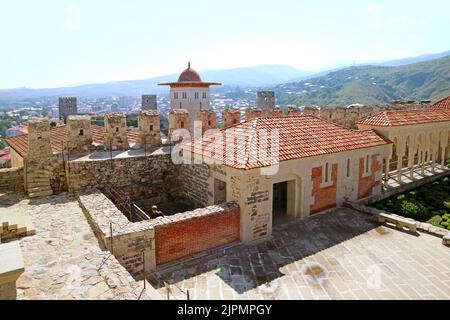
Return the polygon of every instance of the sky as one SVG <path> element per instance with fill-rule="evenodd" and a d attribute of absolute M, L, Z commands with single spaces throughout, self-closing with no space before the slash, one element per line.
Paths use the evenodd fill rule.
<path fill-rule="evenodd" d="M 141 79 L 181 72 L 190 60 L 193 68 L 197 70 L 245 67 L 266 64 L 283 64 L 306 70 L 314 70 L 342 60 L 360 62 L 388 60 L 450 50 L 450 0 L 372 0 L 276 0 L 188 0 L 153 1 L 149 0 L 27 0 L 0 0 L 0 89 L 21 87 L 44 88 L 122 80 Z"/>

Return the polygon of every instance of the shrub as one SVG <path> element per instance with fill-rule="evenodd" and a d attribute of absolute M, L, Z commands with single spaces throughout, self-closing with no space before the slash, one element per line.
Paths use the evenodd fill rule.
<path fill-rule="evenodd" d="M 441 221 L 442 223 L 442 219 L 440 215 L 435 215 L 430 219 L 426 221 L 426 222 L 433 225 L 434 226 L 443 227 L 441 226 L 440 225 Z"/>
<path fill-rule="evenodd" d="M 417 220 L 423 221 L 424 220 L 429 216 L 429 212 L 427 208 L 422 204 L 421 203 L 416 201 L 404 200 L 401 204 L 401 213 L 407 217 Z"/>

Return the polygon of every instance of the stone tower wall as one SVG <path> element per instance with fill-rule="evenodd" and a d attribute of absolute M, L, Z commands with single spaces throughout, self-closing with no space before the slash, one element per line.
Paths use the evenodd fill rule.
<path fill-rule="evenodd" d="M 66 122 L 69 115 L 77 115 L 78 111 L 77 110 L 77 98 L 75 97 L 60 97 L 59 100 L 59 117 L 63 119 L 65 123 Z"/>
<path fill-rule="evenodd" d="M 104 142 L 106 150 L 128 150 L 129 148 L 127 133 L 126 116 L 122 113 L 107 113 L 104 118 L 105 126 L 105 131 Z"/>
<path fill-rule="evenodd" d="M 178 129 L 183 129 L 190 130 L 190 120 L 189 113 L 187 110 L 183 109 L 174 109 L 176 110 L 172 110 L 169 114 L 169 137 L 171 137 L 174 131 Z"/>
<path fill-rule="evenodd" d="M 225 109 L 222 113 L 222 128 L 228 128 L 235 125 L 240 123 L 241 112 L 237 109 Z"/>
<path fill-rule="evenodd" d="M 262 111 L 261 109 L 249 108 L 245 110 L 245 120 L 248 121 L 253 119 L 258 118 L 262 116 Z"/>
<path fill-rule="evenodd" d="M 146 147 L 153 146 L 157 146 L 161 145 L 160 117 L 160 113 L 155 110 L 145 110 L 140 112 L 138 120 L 139 128 L 138 142 L 141 147 L 148 146 Z"/>
<path fill-rule="evenodd" d="M 214 111 L 210 110 L 202 110 L 198 112 L 197 113 L 196 121 L 201 122 L 202 128 L 202 136 L 207 130 L 212 129 L 216 129 L 217 127 L 217 115 Z"/>
<path fill-rule="evenodd" d="M 262 110 L 264 115 L 266 115 L 270 112 L 275 108 L 275 95 L 274 91 L 258 91 L 257 94 L 257 108 Z"/>
<path fill-rule="evenodd" d="M 50 140 L 50 133 L 49 120 L 45 118 L 46 119 L 37 119 L 28 121 L 27 125 L 28 127 L 28 152 L 27 156 L 28 160 L 38 160 L 51 157 L 53 153 L 52 152 Z"/>
<path fill-rule="evenodd" d="M 92 140 L 91 120 L 90 116 L 74 116 L 72 115 L 67 118 L 67 142 L 66 149 L 71 153 L 81 153 L 90 151 L 92 149 L 92 145 L 93 139 Z"/>
<path fill-rule="evenodd" d="M 141 106 L 142 104 L 141 110 L 157 110 L 157 96 L 155 95 L 142 95 L 141 98 Z"/>

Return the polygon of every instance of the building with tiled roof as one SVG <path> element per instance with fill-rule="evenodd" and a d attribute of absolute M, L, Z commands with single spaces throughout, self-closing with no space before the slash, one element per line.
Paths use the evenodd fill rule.
<path fill-rule="evenodd" d="M 443 110 L 450 110 L 450 96 L 439 101 L 430 107 L 433 109 Z"/>
<path fill-rule="evenodd" d="M 239 169 L 251 169 L 265 167 L 278 162 L 325 155 L 385 145 L 392 143 L 370 130 L 364 131 L 348 129 L 328 122 L 314 116 L 287 116 L 283 117 L 258 118 L 244 122 L 215 134 L 207 136 L 199 140 L 181 147 L 187 149 L 191 148 L 193 152 L 201 144 L 202 156 L 217 160 L 228 166 Z M 254 151 L 255 146 L 265 144 L 270 145 L 277 142 L 277 152 L 258 153 Z"/>
<path fill-rule="evenodd" d="M 183 158 L 201 162 L 209 168 L 206 181 L 198 178 L 193 172 L 205 172 L 201 168 L 193 170 L 186 166 L 186 171 L 181 175 L 187 175 L 187 189 L 197 189 L 203 185 L 208 187 L 201 193 L 208 198 L 208 204 L 220 203 L 225 200 L 239 202 L 241 213 L 241 239 L 252 240 L 271 233 L 273 221 L 283 215 L 293 218 L 307 217 L 313 214 L 334 208 L 347 199 L 355 201 L 373 197 L 381 194 L 381 185 L 383 160 L 391 154 L 392 145 L 390 141 L 370 130 L 353 130 L 342 127 L 313 116 L 295 116 L 256 118 L 219 131 L 208 133 L 202 138 L 193 141 L 183 142 L 180 146 Z"/>
<path fill-rule="evenodd" d="M 29 146 L 28 145 L 28 134 L 23 134 L 21 135 L 12 137 L 5 140 L 10 147 L 11 148 L 12 160 L 15 164 L 22 164 L 24 159 L 27 155 Z M 54 153 L 60 153 L 66 145 L 67 139 L 67 126 L 65 125 L 53 128 L 50 128 L 50 138 L 51 148 Z M 91 126 L 93 142 L 96 145 L 103 145 L 104 141 L 105 129 L 103 126 L 95 125 Z M 134 132 L 128 132 L 128 138 L 130 142 L 136 142 L 137 140 L 138 134 Z M 21 165 L 15 165 L 16 167 Z"/>
<path fill-rule="evenodd" d="M 402 181 L 402 171 L 405 161 L 412 179 L 415 166 L 419 166 L 423 176 L 425 165 L 430 164 L 434 173 L 436 163 L 440 163 L 442 169 L 444 169 L 446 159 L 450 158 L 449 138 L 450 134 L 450 97 L 441 100 L 429 108 L 412 110 L 394 110 L 381 112 L 371 117 L 362 120 L 357 123 L 358 128 L 364 130 L 373 130 L 387 139 L 391 140 L 394 144 L 392 157 L 385 159 L 387 164 L 386 167 L 385 177 L 389 177 L 389 171 L 395 168 L 397 172 L 396 179 L 400 184 Z"/>

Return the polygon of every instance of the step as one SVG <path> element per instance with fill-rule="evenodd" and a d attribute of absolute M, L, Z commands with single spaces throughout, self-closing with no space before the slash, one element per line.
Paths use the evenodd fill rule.
<path fill-rule="evenodd" d="M 28 189 L 32 188 L 41 187 L 45 187 L 50 186 L 49 182 L 44 182 L 46 183 L 42 182 L 36 183 L 37 182 L 33 182 L 31 183 L 27 183 L 27 187 Z"/>
<path fill-rule="evenodd" d="M 24 236 L 33 235 L 36 233 L 32 223 L 31 218 L 22 213 L 18 213 L 4 212 L 0 214 L 0 225 L 3 226 L 0 230 L 0 234 L 6 234 L 7 230 L 9 235 L 9 233 L 13 232 L 15 237 L 20 237 Z"/>
<path fill-rule="evenodd" d="M 41 197 L 53 195 L 53 191 L 52 190 L 49 190 L 45 191 L 29 193 L 28 195 L 30 199 L 31 198 Z"/>
<path fill-rule="evenodd" d="M 42 185 L 44 186 L 35 187 L 31 187 L 33 188 L 28 187 L 28 193 L 42 192 L 45 191 L 52 191 L 52 188 L 48 185 Z"/>

